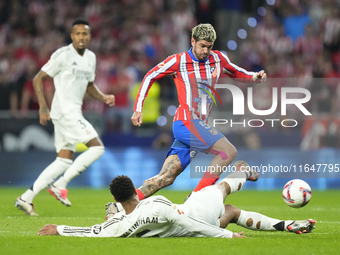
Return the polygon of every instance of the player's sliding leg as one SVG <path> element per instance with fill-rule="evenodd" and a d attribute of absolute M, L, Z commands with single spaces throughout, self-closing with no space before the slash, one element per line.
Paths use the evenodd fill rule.
<path fill-rule="evenodd" d="M 207 186 L 215 184 L 220 177 L 219 176 L 223 173 L 223 168 L 229 166 L 235 158 L 237 154 L 236 148 L 230 143 L 226 137 L 221 137 L 208 151 L 209 153 L 215 155 L 215 158 L 211 162 L 209 167 L 210 171 L 205 173 L 197 186 L 194 190 L 195 192 Z"/>
<path fill-rule="evenodd" d="M 268 217 L 259 213 L 254 212 L 250 212 L 242 210 L 231 205 L 225 205 L 225 213 L 220 219 L 220 227 L 224 228 L 227 227 L 229 223 L 236 223 L 236 224 L 251 230 L 266 231 L 285 231 L 297 233 L 307 233 L 311 232 L 315 227 L 315 220 L 298 220 L 300 221 L 287 220 L 285 221 Z"/>
<path fill-rule="evenodd" d="M 248 180 L 254 181 L 258 180 L 259 176 L 259 174 L 248 165 L 245 161 L 239 160 L 234 163 L 233 167 L 235 168 L 236 172 L 232 173 L 227 176 L 217 184 L 214 186 L 217 187 L 222 192 L 223 198 L 223 202 L 227 196 L 228 195 L 234 193 L 238 191 L 243 187 L 244 183 Z"/>
<path fill-rule="evenodd" d="M 67 206 L 71 206 L 71 202 L 67 198 L 67 193 L 68 193 L 66 188 L 68 183 L 74 178 L 87 169 L 90 165 L 101 157 L 104 153 L 105 149 L 101 142 L 99 138 L 94 138 L 86 144 L 89 148 L 88 150 L 84 152 L 75 159 L 73 163 L 59 179 L 51 185 L 49 187 L 49 192 L 53 195 L 62 203 Z"/>
<path fill-rule="evenodd" d="M 172 184 L 180 173 L 183 171 L 181 163 L 177 154 L 173 154 L 173 155 L 168 156 L 165 161 L 159 174 L 145 181 L 142 186 L 138 189 L 137 188 L 137 193 L 140 200 L 150 196 L 155 193 L 159 190 Z"/>
<path fill-rule="evenodd" d="M 54 181 L 58 177 L 62 174 L 69 168 L 72 163 L 72 159 L 57 157 L 55 161 L 53 162 L 46 168 L 43 171 L 36 180 L 31 188 L 24 193 L 16 200 L 15 205 L 17 207 L 23 211 L 28 215 L 36 215 L 33 206 L 32 202 L 36 195 Z"/>

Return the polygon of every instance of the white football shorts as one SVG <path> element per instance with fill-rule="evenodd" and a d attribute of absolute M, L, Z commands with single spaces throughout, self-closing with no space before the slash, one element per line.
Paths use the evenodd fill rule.
<path fill-rule="evenodd" d="M 78 115 L 70 120 L 63 117 L 59 119 L 51 119 L 54 125 L 55 139 L 55 145 L 57 153 L 62 149 L 66 150 L 70 150 L 75 152 L 76 150 L 77 143 L 83 143 L 85 144 L 94 138 L 98 137 L 98 134 L 91 124 L 81 115 Z"/>
<path fill-rule="evenodd" d="M 190 215 L 196 218 L 200 219 L 213 225 L 219 227 L 220 223 L 219 218 L 225 213 L 225 209 L 223 201 L 223 197 L 220 190 L 213 186 L 208 186 L 196 192 L 192 192 L 192 193 L 185 203 L 185 205 L 190 207 Z"/>

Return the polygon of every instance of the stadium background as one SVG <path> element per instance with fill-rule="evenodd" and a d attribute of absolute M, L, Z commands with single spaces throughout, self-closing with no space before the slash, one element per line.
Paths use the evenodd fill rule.
<path fill-rule="evenodd" d="M 86 171 L 71 182 L 70 186 L 89 186 L 95 188 L 106 187 L 110 179 L 119 174 L 128 174 L 138 187 L 146 179 L 158 173 L 168 147 L 172 144 L 171 123 L 177 102 L 175 85 L 169 76 L 153 86 L 145 103 L 144 125 L 140 128 L 133 128 L 130 120 L 135 96 L 142 78 L 149 69 L 169 55 L 188 50 L 191 29 L 195 24 L 209 22 L 215 26 L 218 38 L 213 48 L 226 51 L 232 62 L 248 70 L 258 71 L 264 69 L 272 80 L 271 85 L 254 87 L 254 92 L 258 100 L 257 109 L 268 109 L 271 105 L 271 86 L 293 86 L 285 82 L 286 76 L 295 80 L 294 86 L 304 87 L 312 92 L 312 98 L 305 106 L 313 115 L 305 119 L 298 110 L 289 112 L 289 118 L 299 119 L 299 125 L 294 128 L 285 128 L 279 125 L 275 128 L 233 128 L 223 127 L 217 128 L 229 138 L 239 151 L 238 158 L 247 160 L 252 164 L 279 165 L 283 161 L 287 164 L 339 164 L 340 130 L 339 108 L 340 104 L 340 24 L 339 1 L 333 0 L 257 0 L 248 1 L 220 0 L 210 1 L 206 0 L 168 1 L 163 0 L 143 1 L 123 0 L 119 1 L 99 0 L 36 1 L 14 0 L 10 1 L 0 0 L 0 186 L 30 186 L 39 174 L 55 157 L 52 124 L 42 128 L 38 120 L 37 104 L 32 85 L 32 79 L 54 50 L 71 42 L 69 36 L 72 20 L 80 15 L 86 17 L 91 22 L 92 38 L 88 47 L 97 54 L 96 84 L 105 92 L 116 94 L 116 107 L 108 108 L 101 103 L 84 97 L 84 115 L 97 129 L 107 149 L 105 154 Z M 332 172 L 307 180 L 313 189 L 340 188 L 339 173 Z M 214 107 L 212 118 L 231 117 L 232 105 L 230 94 L 222 93 L 223 106 Z M 171 189 L 188 190 L 196 186 L 198 179 L 191 176 L 187 169 L 171 187 Z M 287 180 L 283 178 L 266 178 L 261 182 L 246 186 L 252 188 L 269 190 L 282 187 Z M 45 82 L 46 96 L 50 103 L 53 93 L 52 79 Z M 211 160 L 205 155 L 199 158 L 206 165 Z M 307 173 L 304 178 L 313 176 Z"/>

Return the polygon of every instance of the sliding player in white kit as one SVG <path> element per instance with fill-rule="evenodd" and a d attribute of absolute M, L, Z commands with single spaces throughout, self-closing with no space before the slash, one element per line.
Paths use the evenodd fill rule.
<path fill-rule="evenodd" d="M 243 232 L 235 233 L 225 229 L 229 223 L 235 223 L 246 228 L 253 230 L 286 231 L 298 233 L 308 233 L 312 231 L 315 224 L 315 220 L 285 221 L 270 218 L 259 213 L 243 211 L 231 205 L 224 205 L 224 201 L 227 195 L 238 191 L 243 185 L 247 178 L 247 173 L 243 172 L 237 172 L 229 175 L 217 184 L 192 193 L 185 203 L 180 205 L 174 204 L 162 196 L 153 196 L 140 201 L 131 179 L 126 176 L 118 176 L 111 181 L 110 188 L 112 194 L 117 202 L 120 202 L 124 210 L 116 213 L 110 219 L 103 223 L 89 227 L 73 227 L 62 225 L 59 226 L 50 224 L 45 226 L 39 231 L 39 235 L 52 235 L 75 236 L 98 237 L 203 237 L 238 238 L 242 237 Z"/>
<path fill-rule="evenodd" d="M 40 124 L 45 125 L 51 118 L 54 125 L 55 139 L 55 145 L 57 153 L 57 157 L 55 161 L 48 166 L 39 176 L 31 188 L 21 195 L 15 202 L 15 206 L 17 207 L 28 215 L 36 215 L 32 202 L 35 196 L 46 187 L 50 187 L 48 191 L 58 199 L 63 204 L 67 206 L 71 206 L 71 202 L 67 199 L 67 184 L 94 162 L 101 157 L 105 149 L 97 133 L 91 124 L 83 117 L 81 109 L 85 93 L 111 106 L 114 106 L 114 95 L 104 95 L 94 83 L 96 63 L 96 57 L 94 53 L 86 48 L 91 36 L 89 22 L 83 18 L 79 18 L 74 21 L 71 36 L 72 44 L 61 48 L 54 52 L 49 60 L 41 69 L 33 80 L 33 86 L 39 102 L 39 106 Z M 51 112 L 47 107 L 43 91 L 43 80 L 49 77 L 53 77 L 55 92 L 51 107 Z M 73 162 L 73 158 L 77 143 L 83 143 L 87 145 L 88 150 L 79 155 Z M 54 180 L 62 175 L 57 181 Z"/>

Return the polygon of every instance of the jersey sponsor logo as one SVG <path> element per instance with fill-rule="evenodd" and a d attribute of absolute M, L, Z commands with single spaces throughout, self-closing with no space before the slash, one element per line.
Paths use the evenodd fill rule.
<path fill-rule="evenodd" d="M 73 65 L 77 65 L 77 63 L 75 61 L 71 64 Z"/>
<path fill-rule="evenodd" d="M 76 75 L 76 80 L 89 80 L 91 76 L 91 72 L 83 70 L 78 70 L 74 68 L 72 70 L 72 74 Z"/>

